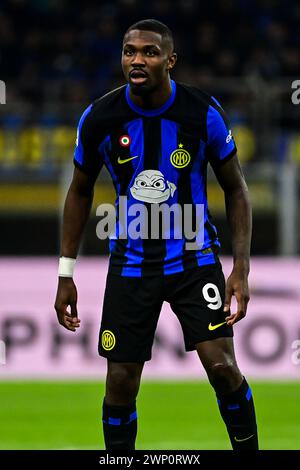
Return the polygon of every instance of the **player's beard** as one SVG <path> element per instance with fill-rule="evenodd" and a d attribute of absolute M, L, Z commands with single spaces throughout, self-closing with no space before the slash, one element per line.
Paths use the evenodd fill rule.
<path fill-rule="evenodd" d="M 133 94 L 137 96 L 146 96 L 150 94 L 155 88 L 156 87 L 152 85 L 144 84 L 140 85 L 130 84 L 130 89 L 132 93 Z"/>

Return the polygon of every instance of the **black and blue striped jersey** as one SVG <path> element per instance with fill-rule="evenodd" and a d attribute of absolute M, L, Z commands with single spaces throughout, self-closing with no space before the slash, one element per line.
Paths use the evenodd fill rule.
<path fill-rule="evenodd" d="M 117 223 L 117 231 L 110 239 L 110 257 L 109 270 L 119 275 L 137 277 L 149 275 L 166 275 L 175 273 L 197 266 L 216 263 L 217 259 L 216 253 L 220 245 L 215 227 L 212 222 L 207 203 L 206 179 L 208 162 L 215 167 L 229 160 L 237 151 L 224 111 L 216 100 L 194 87 L 171 80 L 172 92 L 167 102 L 159 108 L 149 110 L 140 108 L 133 103 L 129 94 L 129 85 L 125 85 L 109 93 L 97 100 L 84 111 L 79 122 L 74 160 L 76 167 L 89 174 L 97 175 L 104 164 L 111 176 L 116 192 L 116 212 L 118 221 L 120 196 L 126 196 L 128 210 L 135 202 L 149 207 L 153 204 L 184 205 L 188 204 L 193 208 L 202 204 L 204 224 L 203 243 L 200 249 L 192 250 L 186 249 L 186 240 L 184 235 L 180 238 L 174 236 L 175 229 L 172 223 L 169 229 L 168 237 L 151 238 L 133 237 L 129 235 L 121 239 Z"/>

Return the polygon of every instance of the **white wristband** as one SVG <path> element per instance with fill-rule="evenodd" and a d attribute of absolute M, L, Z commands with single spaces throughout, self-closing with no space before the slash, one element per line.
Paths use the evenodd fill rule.
<path fill-rule="evenodd" d="M 76 259 L 62 256 L 59 260 L 58 276 L 61 277 L 67 277 L 72 278 L 73 276 Z"/>

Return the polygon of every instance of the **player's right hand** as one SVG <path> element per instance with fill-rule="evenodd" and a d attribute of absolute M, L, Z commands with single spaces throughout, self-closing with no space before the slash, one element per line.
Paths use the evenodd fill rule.
<path fill-rule="evenodd" d="M 62 326 L 71 331 L 75 332 L 80 325 L 80 319 L 78 318 L 77 307 L 77 291 L 76 287 L 72 278 L 59 277 L 58 287 L 57 292 L 55 303 L 55 308 L 57 315 L 58 321 Z M 70 306 L 70 312 L 66 309 Z"/>

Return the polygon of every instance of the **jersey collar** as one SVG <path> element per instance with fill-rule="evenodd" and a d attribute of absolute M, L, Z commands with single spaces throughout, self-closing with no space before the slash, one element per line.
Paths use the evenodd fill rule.
<path fill-rule="evenodd" d="M 175 99 L 176 93 L 176 85 L 175 81 L 171 80 L 171 85 L 172 91 L 170 96 L 168 100 L 161 107 L 154 109 L 148 110 L 140 107 L 133 103 L 133 102 L 130 97 L 129 93 L 130 89 L 129 85 L 126 86 L 126 99 L 128 104 L 133 110 L 139 114 L 149 117 L 156 116 L 161 114 L 167 110 L 173 103 Z"/>

